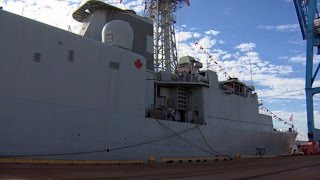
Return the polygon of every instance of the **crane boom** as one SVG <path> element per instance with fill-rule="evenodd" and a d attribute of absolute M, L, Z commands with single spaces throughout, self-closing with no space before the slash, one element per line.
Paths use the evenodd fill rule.
<path fill-rule="evenodd" d="M 317 0 L 293 0 L 295 6 L 298 19 L 303 39 L 307 41 L 306 56 L 306 74 L 305 89 L 306 95 L 307 113 L 308 135 L 309 141 L 314 142 L 320 140 L 320 130 L 315 128 L 314 123 L 313 95 L 320 93 L 320 87 L 313 87 L 313 84 L 318 72 L 320 67 L 320 62 L 314 74 L 313 71 L 314 46 L 318 47 L 318 54 L 320 54 L 320 20 L 317 8 Z"/>
<path fill-rule="evenodd" d="M 294 2 L 295 7 L 299 23 L 303 39 L 305 40 L 306 39 L 307 29 L 307 18 L 306 11 L 307 13 L 306 7 L 307 9 L 305 2 L 306 1 L 300 0 L 293 0 Z"/>

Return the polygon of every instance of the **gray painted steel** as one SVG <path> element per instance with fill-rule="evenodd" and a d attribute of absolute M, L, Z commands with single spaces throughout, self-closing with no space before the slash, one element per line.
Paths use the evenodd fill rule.
<path fill-rule="evenodd" d="M 39 155 L 47 155 L 38 158 L 63 159 L 147 159 L 151 154 L 158 158 L 165 157 L 206 157 L 220 154 L 233 156 L 237 154 L 246 155 L 256 155 L 258 149 L 264 148 L 264 155 L 282 155 L 289 154 L 297 134 L 289 132 L 278 132 L 273 130 L 271 117 L 259 114 L 257 104 L 257 95 L 251 94 L 245 98 L 232 94 L 228 94 L 219 89 L 217 75 L 213 72 L 207 72 L 208 86 L 192 85 L 194 105 L 201 109 L 200 114 L 204 119 L 204 123 L 198 125 L 191 123 L 155 119 L 146 117 L 146 109 L 153 107 L 155 94 L 154 90 L 155 76 L 154 72 L 146 69 L 146 58 L 140 55 L 122 48 L 104 44 L 100 41 L 77 35 L 19 16 L 4 11 L 0 11 L 0 113 L 0 156 Z M 139 58 L 142 64 L 142 68 L 137 68 L 135 64 Z M 104 152 L 71 154 L 67 153 L 97 151 Z M 112 151 L 102 151 L 107 149 Z"/>

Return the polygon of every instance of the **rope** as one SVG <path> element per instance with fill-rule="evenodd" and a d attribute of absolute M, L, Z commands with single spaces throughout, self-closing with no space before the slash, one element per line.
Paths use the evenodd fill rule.
<path fill-rule="evenodd" d="M 26 155 L 28 154 L 20 155 L 10 155 L 0 156 L 0 158 L 17 157 L 38 157 L 55 156 L 60 156 L 71 155 L 88 154 L 99 153 L 107 151 L 108 150 L 95 150 L 93 151 L 87 151 L 77 152 L 61 153 L 44 154 L 36 154 Z"/>
<path fill-rule="evenodd" d="M 170 131 L 173 134 L 156 139 L 131 145 L 121 147 L 113 148 L 109 148 L 97 150 L 87 151 L 72 152 L 62 153 L 42 154 L 32 154 L 14 155 L 10 155 L 0 156 L 1 158 L 6 157 L 6 158 L 11 157 L 45 157 L 60 156 L 75 155 L 90 154 L 107 152 L 125 149 L 136 147 L 152 143 L 166 139 L 176 136 L 180 138 L 187 143 L 192 146 L 202 151 L 211 155 L 227 156 L 216 151 L 209 145 L 204 136 L 200 128 L 199 129 L 199 125 L 195 125 L 195 126 L 182 131 L 178 133 L 174 131 L 158 120 L 157 121 L 158 123 Z M 198 128 L 199 131 L 202 138 L 208 147 L 211 151 L 209 151 L 206 149 L 193 143 L 193 142 L 181 136 L 181 134 L 185 133 L 194 129 Z"/>
<path fill-rule="evenodd" d="M 303 137 L 308 138 L 308 137 L 300 133 L 297 134 Z"/>
<path fill-rule="evenodd" d="M 148 141 L 141 143 L 140 143 L 133 145 L 126 146 L 112 149 L 109 150 L 117 150 L 130 148 L 143 145 L 148 144 L 162 140 L 173 137 L 174 136 L 176 135 L 174 133 L 173 135 L 169 135 L 162 138 L 157 139 L 149 141 Z M 192 128 L 187 129 L 179 133 L 176 133 L 179 135 L 191 130 L 195 128 L 196 127 L 192 127 Z"/>
<path fill-rule="evenodd" d="M 222 154 L 213 149 L 206 140 L 206 139 L 203 134 L 199 126 L 197 124 L 197 127 L 199 131 L 201 136 L 205 143 L 211 151 L 219 155 L 220 156 L 225 156 L 230 158 L 230 156 Z"/>
<path fill-rule="evenodd" d="M 187 129 L 175 134 L 169 135 L 156 139 L 144 142 L 126 146 L 114 148 L 110 148 L 97 150 L 87 151 L 73 152 L 61 153 L 43 154 L 36 154 L 12 155 L 8 155 L 2 156 L 0 155 L 1 158 L 8 157 L 41 157 L 60 156 L 74 155 L 89 154 L 98 153 L 114 151 L 118 150 L 131 148 L 143 145 L 148 144 L 166 139 L 170 138 L 174 136 L 182 134 L 191 130 L 195 129 L 197 127 L 193 127 L 188 129 Z"/>
<path fill-rule="evenodd" d="M 193 143 L 189 140 L 183 137 L 179 134 L 178 134 L 168 127 L 162 123 L 158 120 L 157 120 L 159 123 L 160 124 L 163 126 L 175 135 L 177 136 L 187 143 L 196 148 L 211 155 L 216 155 L 216 153 L 213 153 Z M 197 126 L 197 125 L 193 127 L 195 128 L 199 126 Z"/>
<path fill-rule="evenodd" d="M 216 66 L 220 69 L 217 70 L 217 72 L 222 72 L 223 75 L 227 80 L 231 78 L 231 76 L 226 72 L 224 67 L 220 65 L 219 64 L 217 60 L 213 59 L 214 56 L 208 51 L 200 44 L 196 40 L 192 32 L 191 34 L 192 36 L 194 41 L 194 45 L 197 49 L 197 46 L 199 46 L 199 51 L 205 53 L 208 57 L 208 59 L 206 61 L 207 71 L 210 67 L 215 66 Z M 215 64 L 211 64 L 212 61 Z"/>
<path fill-rule="evenodd" d="M 290 123 L 281 118 L 271 111 L 265 107 L 261 105 L 261 110 L 263 110 L 265 114 L 269 115 L 274 119 L 279 120 L 277 121 L 282 122 L 286 125 L 293 127 L 293 123 Z"/>

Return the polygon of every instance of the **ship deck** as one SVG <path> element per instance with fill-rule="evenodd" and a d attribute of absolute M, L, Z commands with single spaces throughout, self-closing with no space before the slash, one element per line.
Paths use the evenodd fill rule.
<path fill-rule="evenodd" d="M 174 179 L 233 179 L 270 179 L 274 178 L 279 179 L 285 179 L 294 177 L 294 179 L 318 179 L 320 176 L 320 158 L 319 154 L 314 156 L 300 156 L 280 157 L 251 159 L 227 160 L 208 162 L 176 163 L 137 164 L 115 165 L 76 165 L 40 164 L 0 164 L 0 179 Z"/>

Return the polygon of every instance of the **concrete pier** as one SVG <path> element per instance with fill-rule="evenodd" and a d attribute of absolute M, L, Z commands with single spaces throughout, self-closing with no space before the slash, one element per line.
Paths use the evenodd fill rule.
<path fill-rule="evenodd" d="M 320 155 L 315 156 L 300 156 L 280 157 L 268 158 L 250 159 L 228 160 L 207 162 L 173 163 L 136 164 L 106 165 L 82 165 L 50 164 L 0 164 L 0 179 L 174 179 L 248 179 L 285 179 L 289 178 L 294 179 L 320 179 Z"/>

